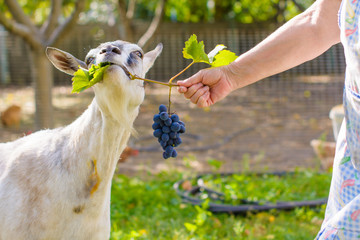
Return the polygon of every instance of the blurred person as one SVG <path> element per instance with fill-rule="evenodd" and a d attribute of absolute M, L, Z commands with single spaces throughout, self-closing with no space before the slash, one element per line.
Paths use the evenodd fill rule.
<path fill-rule="evenodd" d="M 233 91 L 275 74 L 282 72 L 319 56 L 333 45 L 341 41 L 344 47 L 346 62 L 345 84 L 343 98 L 345 117 L 338 137 L 336 153 L 333 168 L 332 181 L 324 220 L 316 239 L 360 239 L 360 105 L 360 49 L 359 32 L 360 0 L 318 0 L 305 11 L 289 21 L 252 49 L 238 57 L 234 62 L 226 66 L 216 68 L 204 69 L 184 81 L 178 81 L 178 91 L 195 104 L 200 107 L 210 106 L 224 98 Z"/>

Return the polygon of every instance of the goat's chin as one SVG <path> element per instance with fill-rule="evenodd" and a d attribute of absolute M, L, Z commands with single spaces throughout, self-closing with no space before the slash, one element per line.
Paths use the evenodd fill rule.
<path fill-rule="evenodd" d="M 104 81 L 112 82 L 111 83 L 114 88 L 121 88 L 126 90 L 127 91 L 132 91 L 139 92 L 144 91 L 144 83 L 142 80 L 138 80 L 138 79 L 131 80 L 129 76 L 120 66 L 116 65 L 111 65 L 107 70 L 105 73 L 104 77 Z"/>
<path fill-rule="evenodd" d="M 115 84 L 123 86 L 131 85 L 143 88 L 144 86 L 143 81 L 135 79 L 136 80 L 131 80 L 129 74 L 125 72 L 125 71 L 121 66 L 115 65 L 111 65 L 107 70 L 104 77 L 106 79 L 111 79 L 114 83 Z M 136 72 L 135 75 L 137 75 Z"/>
<path fill-rule="evenodd" d="M 107 69 L 105 74 L 112 79 L 120 79 L 124 81 L 130 81 L 129 75 L 125 73 L 124 69 L 118 65 L 112 65 Z"/>

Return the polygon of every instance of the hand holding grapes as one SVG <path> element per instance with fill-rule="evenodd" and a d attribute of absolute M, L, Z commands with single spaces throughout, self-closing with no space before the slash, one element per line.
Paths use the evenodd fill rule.
<path fill-rule="evenodd" d="M 187 79 L 183 81 L 178 81 L 177 84 L 179 85 L 178 92 L 185 94 L 183 95 L 199 107 L 206 107 L 210 106 L 224 98 L 232 91 L 235 90 L 234 77 L 231 77 L 231 72 L 228 66 L 223 66 L 214 68 L 204 69 Z"/>

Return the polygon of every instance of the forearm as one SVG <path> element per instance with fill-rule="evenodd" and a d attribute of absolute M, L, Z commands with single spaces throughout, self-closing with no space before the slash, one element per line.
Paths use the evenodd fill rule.
<path fill-rule="evenodd" d="M 282 72 L 314 58 L 320 55 L 333 45 L 339 42 L 340 38 L 340 31 L 337 22 L 337 14 L 340 4 L 340 0 L 317 0 L 308 10 L 292 19 L 252 49 L 240 56 L 235 62 L 228 66 L 230 78 L 234 79 L 234 89 L 245 86 L 269 76 Z"/>

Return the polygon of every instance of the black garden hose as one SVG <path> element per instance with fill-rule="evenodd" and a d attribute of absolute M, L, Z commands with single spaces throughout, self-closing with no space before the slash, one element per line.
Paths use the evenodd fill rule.
<path fill-rule="evenodd" d="M 273 209 L 282 210 L 291 210 L 300 207 L 309 207 L 311 208 L 320 206 L 327 203 L 327 198 L 322 198 L 320 199 L 304 201 L 279 201 L 275 203 L 268 202 L 264 201 L 259 202 L 255 201 L 251 201 L 244 199 L 239 199 L 242 204 L 238 205 L 221 204 L 215 203 L 210 202 L 207 210 L 214 213 L 222 213 L 243 214 L 247 212 L 251 212 L 268 211 Z M 205 186 L 201 183 L 202 177 L 206 175 L 215 175 L 215 174 L 207 174 L 203 175 L 200 175 L 196 177 L 198 185 L 187 191 L 180 190 L 180 187 L 184 181 L 193 179 L 181 180 L 175 183 L 173 187 L 177 193 L 182 199 L 186 203 L 194 205 L 201 205 L 204 201 L 192 196 L 196 194 L 205 190 L 206 190 L 209 195 L 209 199 L 217 201 L 224 202 L 224 194 L 211 189 Z M 294 174 L 290 172 L 276 172 L 272 173 L 260 173 L 254 174 L 258 176 L 264 174 L 271 175 L 282 176 L 286 174 Z M 216 174 L 217 175 L 224 176 L 235 174 L 233 173 L 224 173 L 220 174 Z"/>

